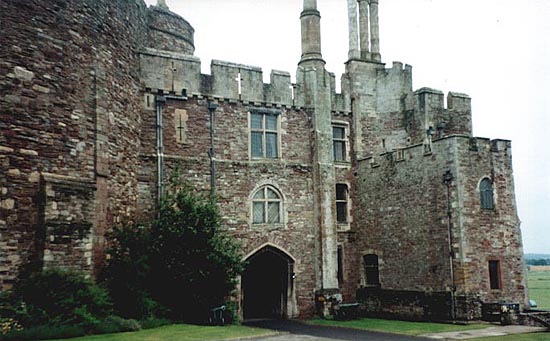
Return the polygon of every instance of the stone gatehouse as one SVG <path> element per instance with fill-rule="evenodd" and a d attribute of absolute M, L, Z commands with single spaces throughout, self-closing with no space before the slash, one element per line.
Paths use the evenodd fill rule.
<path fill-rule="evenodd" d="M 502 301 L 526 304 L 526 287 L 520 228 L 515 203 L 510 141 L 472 137 L 471 100 L 466 94 L 412 88 L 412 67 L 396 62 L 388 67 L 382 61 L 379 46 L 378 0 L 349 0 L 349 53 L 340 93 L 335 92 L 335 75 L 326 70 L 320 44 L 320 17 L 316 0 L 304 0 L 301 16 L 302 48 L 294 84 L 288 71 L 271 71 L 269 84 L 264 84 L 261 68 L 216 60 L 212 61 L 210 74 L 201 74 L 201 60 L 194 55 L 194 29 L 185 19 L 170 11 L 163 0 L 148 9 L 142 0 L 27 0 L 5 0 L 0 3 L 0 287 L 8 289 L 26 267 L 45 268 L 60 266 L 74 268 L 93 274 L 105 261 L 106 232 L 116 223 L 153 216 L 166 181 L 176 166 L 199 191 L 216 192 L 225 230 L 243 243 L 243 257 L 250 262 L 240 281 L 239 307 L 243 317 L 307 317 L 337 301 L 362 302 L 371 314 L 436 319 L 479 319 L 484 304 Z"/>

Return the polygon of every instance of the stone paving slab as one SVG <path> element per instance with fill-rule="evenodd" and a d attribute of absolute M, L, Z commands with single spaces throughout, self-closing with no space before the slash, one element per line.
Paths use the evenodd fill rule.
<path fill-rule="evenodd" d="M 511 326 L 496 326 L 483 329 L 479 329 L 467 331 L 460 331 L 440 333 L 435 333 L 420 335 L 421 337 L 444 340 L 463 340 L 475 338 L 512 335 L 538 332 L 542 332 L 546 331 L 546 328 L 540 327 L 509 325 Z M 550 340 L 550 332 L 548 336 Z"/>

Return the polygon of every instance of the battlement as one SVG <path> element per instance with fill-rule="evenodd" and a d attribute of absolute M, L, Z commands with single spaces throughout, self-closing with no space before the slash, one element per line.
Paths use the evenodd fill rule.
<path fill-rule="evenodd" d="M 449 144 L 455 144 L 462 147 L 462 149 L 471 153 L 499 153 L 505 155 L 510 155 L 511 149 L 511 141 L 503 139 L 492 139 L 480 137 L 471 137 L 467 135 L 450 135 L 433 141 L 430 145 L 421 143 L 405 147 L 382 153 L 378 155 L 366 157 L 358 160 L 360 167 L 377 168 L 389 162 L 395 165 L 404 162 L 418 162 L 426 158 L 432 159 L 431 156 L 437 154 L 444 155 L 448 155 L 447 148 Z"/>
<path fill-rule="evenodd" d="M 449 92 L 447 95 L 447 101 L 445 107 L 444 93 L 439 90 L 426 87 L 422 87 L 414 92 L 420 110 L 444 110 L 444 109 L 456 111 L 471 111 L 471 97 L 466 94 L 455 92 Z"/>
<path fill-rule="evenodd" d="M 210 96 L 215 98 L 233 101 L 240 101 L 254 103 L 266 103 L 284 106 L 299 106 L 299 103 L 295 103 L 296 93 L 300 88 L 291 82 L 291 76 L 289 72 L 277 70 L 272 70 L 270 76 L 270 83 L 263 83 L 263 70 L 259 67 L 217 60 L 211 60 L 211 75 L 201 74 L 201 62 L 199 58 L 181 53 L 165 51 L 148 48 L 141 52 L 141 67 L 143 87 L 148 88 L 154 92 L 159 91 L 181 93 L 184 89 L 188 95 Z"/>

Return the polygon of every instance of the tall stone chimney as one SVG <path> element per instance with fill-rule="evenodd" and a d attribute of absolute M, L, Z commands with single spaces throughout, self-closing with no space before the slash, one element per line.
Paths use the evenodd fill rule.
<path fill-rule="evenodd" d="M 303 10 L 300 17 L 301 21 L 301 37 L 302 53 L 300 63 L 301 64 L 306 61 L 315 60 L 325 62 L 322 58 L 321 49 L 320 14 L 317 8 L 317 0 L 304 0 L 303 6 Z"/>
<path fill-rule="evenodd" d="M 167 5 L 165 0 L 157 0 L 157 6 L 163 9 L 168 10 L 169 10 L 169 9 Z"/>

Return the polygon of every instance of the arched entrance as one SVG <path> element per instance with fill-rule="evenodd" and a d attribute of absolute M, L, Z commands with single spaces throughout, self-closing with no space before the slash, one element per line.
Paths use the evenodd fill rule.
<path fill-rule="evenodd" d="M 293 294 L 293 274 L 294 260 L 287 254 L 283 251 L 271 245 L 266 245 L 248 257 L 246 260 L 248 264 L 242 276 L 241 286 L 242 288 L 242 297 L 243 319 L 268 318 L 288 318 L 291 314 L 289 311 L 289 302 Z"/>

